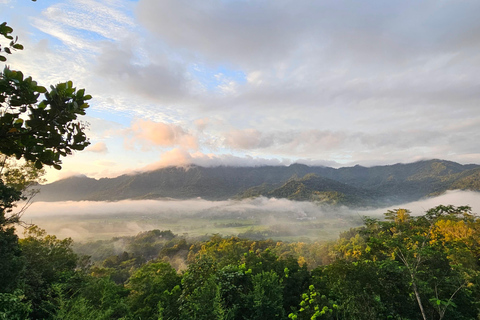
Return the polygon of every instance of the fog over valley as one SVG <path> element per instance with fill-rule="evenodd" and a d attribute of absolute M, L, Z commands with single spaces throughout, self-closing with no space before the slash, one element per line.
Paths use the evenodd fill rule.
<path fill-rule="evenodd" d="M 116 236 L 132 235 L 153 229 L 168 230 L 181 235 L 196 236 L 211 235 L 217 233 L 225 235 L 240 235 L 289 240 L 326 240 L 336 239 L 341 231 L 362 225 L 362 216 L 381 217 L 388 209 L 403 208 L 409 209 L 413 215 L 418 215 L 435 206 L 442 204 L 451 204 L 456 206 L 467 205 L 471 206 L 474 212 L 480 212 L 480 192 L 454 190 L 440 196 L 384 208 L 360 209 L 319 205 L 312 202 L 260 197 L 252 199 L 217 201 L 209 201 L 201 199 L 181 200 L 125 200 L 114 202 L 88 201 L 34 202 L 23 216 L 24 222 L 36 224 L 59 237 L 69 237 L 81 241 L 99 239 L 106 239 Z"/>

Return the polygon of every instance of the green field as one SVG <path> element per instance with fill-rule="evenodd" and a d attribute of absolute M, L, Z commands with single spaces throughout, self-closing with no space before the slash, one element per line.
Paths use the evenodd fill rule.
<path fill-rule="evenodd" d="M 27 222 L 36 224 L 51 234 L 56 234 L 59 238 L 71 237 L 76 241 L 87 241 L 109 239 L 113 237 L 135 235 L 140 232 L 155 229 L 170 230 L 176 234 L 188 237 L 195 237 L 208 236 L 213 234 L 230 235 L 238 235 L 255 239 L 264 239 L 269 238 L 277 240 L 296 241 L 332 240 L 337 238 L 339 232 L 361 225 L 362 221 L 360 215 L 344 215 L 336 214 L 298 218 L 294 214 L 287 212 L 280 213 L 272 212 L 253 212 L 230 212 L 210 214 L 200 213 L 193 214 L 153 213 L 144 214 L 139 213 L 99 214 L 67 214 L 52 216 L 37 216 L 30 218 Z"/>

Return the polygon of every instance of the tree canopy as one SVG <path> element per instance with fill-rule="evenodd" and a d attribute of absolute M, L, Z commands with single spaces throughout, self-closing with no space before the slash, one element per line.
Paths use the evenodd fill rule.
<path fill-rule="evenodd" d="M 87 101 L 93 97 L 86 95 L 84 89 L 77 90 L 73 85 L 72 81 L 51 85 L 49 90 L 39 85 L 30 77 L 25 77 L 22 71 L 11 70 L 6 65 L 0 75 L 0 152 L 8 157 L 15 156 L 16 158 L 34 162 L 36 167 L 41 169 L 43 165 L 52 166 L 57 169 L 61 169 L 61 156 L 69 155 L 75 150 L 79 151 L 90 145 L 85 133 L 85 124 L 76 118 L 80 115 L 85 115 L 85 109 L 89 106 Z M 23 46 L 16 42 L 12 35 L 13 29 L 4 23 L 0 27 L 0 35 L 11 41 L 9 46 L 0 47 L 0 52 L 11 54 L 13 49 L 22 50 Z M 7 60 L 4 55 L 0 55 L 3 61 Z"/>

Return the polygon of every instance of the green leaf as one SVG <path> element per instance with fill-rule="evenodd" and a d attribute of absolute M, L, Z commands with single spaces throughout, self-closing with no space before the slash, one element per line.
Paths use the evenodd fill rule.
<path fill-rule="evenodd" d="M 18 81 L 23 81 L 24 77 L 23 73 L 20 71 L 14 71 L 14 75 L 15 79 L 20 80 Z"/>
<path fill-rule="evenodd" d="M 7 60 L 6 57 L 5 57 L 1 55 L 0 56 L 0 61 L 5 62 Z"/>
<path fill-rule="evenodd" d="M 66 83 L 59 83 L 56 87 L 56 88 L 58 91 L 62 91 L 66 89 Z M 52 92 L 53 94 L 53 89 Z"/>
<path fill-rule="evenodd" d="M 44 87 L 42 86 L 37 86 L 36 88 L 35 86 L 35 91 L 39 92 L 40 93 L 44 93 L 48 90 Z"/>

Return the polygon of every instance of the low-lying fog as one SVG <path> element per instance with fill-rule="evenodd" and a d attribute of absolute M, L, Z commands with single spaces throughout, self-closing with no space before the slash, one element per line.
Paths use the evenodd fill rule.
<path fill-rule="evenodd" d="M 440 204 L 449 205 L 470 205 L 475 213 L 480 211 L 480 192 L 451 191 L 441 196 L 381 209 L 363 210 L 348 208 L 330 208 L 309 202 L 299 202 L 282 199 L 257 198 L 238 201 L 207 201 L 202 199 L 182 200 L 129 200 L 114 202 L 69 201 L 65 202 L 34 202 L 23 216 L 23 221 L 39 225 L 49 233 L 54 234 L 61 238 L 70 237 L 78 241 L 110 238 L 116 236 L 134 235 L 140 232 L 154 229 L 171 230 L 175 233 L 191 236 L 198 236 L 219 233 L 225 235 L 235 235 L 292 240 L 317 240 L 335 239 L 340 232 L 362 224 L 362 216 L 381 216 L 387 209 L 404 208 L 411 210 L 413 214 L 421 214 L 428 209 Z"/>

